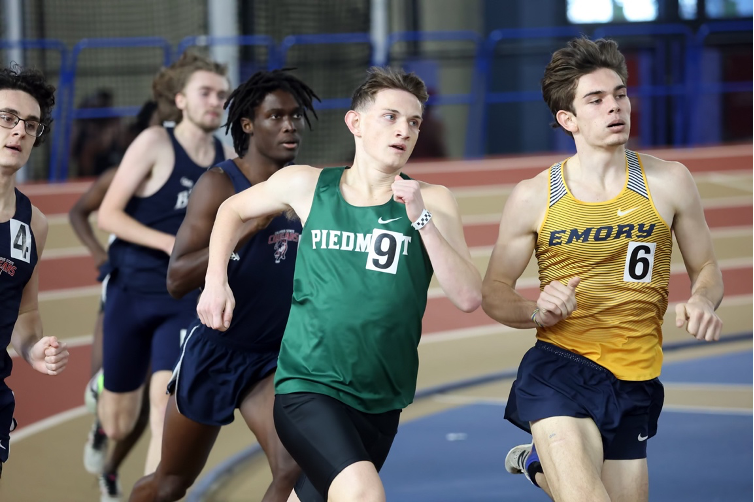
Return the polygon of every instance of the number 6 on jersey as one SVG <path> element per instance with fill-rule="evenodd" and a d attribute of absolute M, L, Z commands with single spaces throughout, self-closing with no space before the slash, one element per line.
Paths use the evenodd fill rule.
<path fill-rule="evenodd" d="M 624 272 L 623 280 L 627 282 L 651 282 L 656 243 L 636 242 L 629 242 Z"/>

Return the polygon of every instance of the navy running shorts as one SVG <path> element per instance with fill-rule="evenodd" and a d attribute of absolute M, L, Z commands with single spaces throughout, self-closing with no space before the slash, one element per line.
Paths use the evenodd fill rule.
<path fill-rule="evenodd" d="M 174 394 L 177 407 L 181 414 L 196 422 L 209 425 L 223 426 L 233 422 L 235 409 L 239 407 L 253 385 L 270 375 L 277 369 L 279 346 L 273 350 L 263 351 L 244 350 L 226 344 L 203 325 L 197 321 L 190 328 L 183 345 L 181 354 L 168 387 L 168 392 Z"/>
<path fill-rule="evenodd" d="M 380 470 L 387 457 L 397 432 L 401 410 L 394 410 L 378 414 L 370 414 L 359 411 L 329 396 L 313 393 L 276 394 L 274 408 L 274 419 L 278 435 L 282 443 L 303 471 L 295 486 L 295 491 L 301 502 L 325 502 L 330 485 L 339 473 L 352 464 L 361 461 L 370 461 Z"/>
<path fill-rule="evenodd" d="M 607 369 L 582 356 L 542 341 L 537 341 L 534 347 L 526 353 L 519 367 L 517 377 L 513 384 L 505 411 L 505 418 L 523 430 L 530 432 L 530 422 L 554 416 L 566 416 L 592 419 L 601 433 L 605 460 L 625 460 L 647 458 L 647 440 L 656 434 L 657 424 L 664 400 L 664 388 L 658 378 L 646 381 L 629 381 L 619 380 Z"/>
<path fill-rule="evenodd" d="M 173 370 L 180 354 L 181 332 L 185 332 L 187 326 L 196 319 L 196 305 L 198 293 L 188 295 L 178 301 L 167 294 L 146 294 L 130 290 L 122 282 L 117 274 L 112 274 L 107 283 L 103 330 L 103 354 L 104 388 L 112 392 L 124 393 L 137 390 L 145 381 L 151 361 L 152 372 Z"/>
<path fill-rule="evenodd" d="M 4 382 L 0 382 L 0 463 L 4 463 L 8 460 L 10 445 L 9 446 L 10 437 L 9 433 L 13 430 L 14 426 L 13 416 L 15 407 L 15 401 L 13 393 Z"/>

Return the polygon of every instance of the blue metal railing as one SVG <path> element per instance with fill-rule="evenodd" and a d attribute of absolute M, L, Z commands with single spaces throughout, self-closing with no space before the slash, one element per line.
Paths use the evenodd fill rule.
<path fill-rule="evenodd" d="M 733 20 L 729 21 L 719 21 L 702 24 L 694 35 L 694 42 L 688 53 L 689 68 L 687 76 L 688 108 L 687 112 L 690 117 L 688 143 L 701 143 L 705 139 L 700 122 L 702 119 L 699 112 L 700 103 L 703 96 L 711 94 L 721 94 L 733 92 L 751 92 L 754 84 L 750 82 L 701 82 L 703 55 L 710 35 L 717 33 L 734 32 L 752 32 L 752 21 Z"/>
<path fill-rule="evenodd" d="M 175 54 L 175 58 L 178 59 L 184 51 L 190 47 L 198 46 L 202 47 L 209 46 L 225 46 L 229 45 L 244 46 L 257 46 L 267 48 L 267 69 L 270 70 L 280 67 L 277 47 L 274 41 L 271 37 L 264 35 L 215 36 L 200 35 L 202 36 L 192 36 L 186 37 L 180 41 L 176 48 Z"/>
<path fill-rule="evenodd" d="M 60 155 L 60 162 L 63 167 L 58 171 L 63 178 L 67 177 L 67 170 L 70 152 L 70 145 L 73 121 L 79 119 L 101 117 L 118 117 L 135 115 L 140 107 L 101 108 L 81 109 L 74 109 L 75 88 L 79 57 L 82 51 L 89 49 L 116 48 L 120 49 L 139 48 L 153 48 L 162 49 L 163 55 L 162 65 L 166 66 L 170 65 L 172 52 L 170 43 L 162 37 L 136 37 L 132 38 L 102 38 L 82 39 L 72 49 L 69 67 L 67 73 L 67 95 L 65 99 L 63 121 L 66 128 Z"/>
<path fill-rule="evenodd" d="M 699 139 L 693 132 L 699 120 L 697 110 L 699 99 L 704 95 L 752 91 L 752 82 L 700 82 L 703 50 L 710 45 L 709 35 L 725 32 L 752 32 L 750 20 L 705 23 L 695 32 L 683 24 L 638 24 L 601 26 L 593 30 L 593 38 L 608 37 L 653 37 L 638 43 L 639 83 L 630 89 L 631 95 L 646 98 L 671 97 L 673 128 L 667 128 L 666 100 L 653 99 L 642 105 L 641 132 L 643 144 L 653 144 L 656 139 L 663 143 L 666 128 L 673 131 L 672 143 L 676 145 L 693 143 Z M 53 128 L 49 175 L 50 181 L 66 179 L 73 119 L 81 119 L 132 116 L 138 112 L 140 106 L 76 109 L 73 104 L 79 59 L 81 51 L 99 48 L 156 48 L 162 50 L 162 64 L 167 65 L 189 47 L 225 45 L 256 46 L 266 49 L 268 70 L 287 65 L 292 47 L 304 45 L 361 44 L 368 46 L 370 63 L 374 57 L 371 35 L 367 33 L 339 33 L 335 34 L 290 35 L 277 44 L 268 36 L 247 36 L 227 37 L 195 36 L 183 38 L 174 48 L 162 37 L 82 39 L 70 50 L 59 40 L 0 41 L 0 49 L 17 48 L 51 50 L 60 54 L 61 71 L 57 97 L 59 102 L 52 114 L 57 126 Z M 499 44 L 532 43 L 541 44 L 549 50 L 557 49 L 561 40 L 581 36 L 582 30 L 577 25 L 545 28 L 519 28 L 494 30 L 486 38 L 472 31 L 399 32 L 389 34 L 386 45 L 389 61 L 397 44 L 408 42 L 468 42 L 474 54 L 470 88 L 468 92 L 432 95 L 430 105 L 465 105 L 469 107 L 464 156 L 473 157 L 484 155 L 488 129 L 487 107 L 494 104 L 532 102 L 542 100 L 538 82 L 532 82 L 532 90 L 493 91 L 493 62 Z M 318 109 L 348 108 L 351 97 L 333 97 L 323 100 Z M 647 107 L 656 106 L 656 113 L 647 113 Z M 669 82 L 664 73 L 665 68 L 669 69 Z"/>
<path fill-rule="evenodd" d="M 481 96 L 479 91 L 481 77 L 480 70 L 484 39 L 476 32 L 460 30 L 462 31 L 436 31 L 424 32 L 418 31 L 396 32 L 389 35 L 387 41 L 388 61 L 391 61 L 390 55 L 396 44 L 403 42 L 466 42 L 472 45 L 474 57 L 470 88 L 467 93 L 445 94 L 438 94 L 430 97 L 427 104 L 432 106 L 439 105 L 469 105 L 466 135 L 466 144 L 475 139 L 479 133 L 478 126 L 473 119 L 475 112 L 479 107 Z"/>
<path fill-rule="evenodd" d="M 475 61 L 480 55 L 480 51 L 482 39 L 477 33 L 470 31 L 444 31 L 424 32 L 410 31 L 408 32 L 396 32 L 389 35 L 387 39 L 388 55 L 396 44 L 403 42 L 426 42 L 430 41 L 441 42 L 454 42 L 465 41 L 473 44 Z M 439 105 L 472 104 L 474 100 L 473 87 L 468 93 L 446 94 L 438 94 L 430 97 L 427 105 Z"/>
<path fill-rule="evenodd" d="M 673 145 L 680 146 L 688 135 L 687 127 L 688 119 L 686 112 L 688 107 L 688 89 L 685 83 L 684 68 L 688 69 L 690 63 L 689 56 L 693 42 L 693 32 L 688 26 L 679 24 L 637 24 L 633 25 L 610 25 L 597 28 L 593 33 L 593 38 L 650 36 L 654 38 L 664 36 L 678 36 L 683 43 L 682 48 L 687 57 L 683 60 L 670 58 L 669 65 L 671 72 L 671 84 L 657 84 L 653 83 L 651 67 L 639 73 L 639 86 L 628 90 L 631 94 L 640 97 L 674 97 L 674 110 Z M 664 100 L 659 102 L 659 110 L 657 114 L 653 114 L 652 100 L 647 100 L 642 107 L 640 137 L 642 144 L 652 144 L 657 130 L 663 137 L 666 125 Z M 666 69 L 666 58 L 664 46 L 656 41 L 654 49 L 655 53 L 654 61 L 655 79 L 664 81 L 660 73 Z M 651 123 L 656 116 L 659 120 L 655 124 Z"/>
<path fill-rule="evenodd" d="M 280 61 L 282 66 L 289 66 L 288 60 L 289 52 L 294 46 L 301 45 L 355 44 L 365 44 L 369 46 L 370 52 L 369 60 L 371 65 L 374 59 L 374 54 L 371 36 L 369 33 L 338 33 L 334 34 L 323 34 L 289 35 L 283 39 L 278 50 Z M 342 97 L 344 98 L 326 98 L 316 105 L 318 110 L 322 110 L 348 108 L 351 102 L 350 98 Z"/>
<path fill-rule="evenodd" d="M 538 82 L 535 83 L 537 90 L 525 91 L 490 91 L 493 87 L 493 61 L 497 46 L 504 42 L 519 42 L 523 40 L 534 40 L 565 39 L 576 37 L 582 35 L 582 30 L 574 25 L 548 28 L 510 28 L 494 30 L 488 36 L 484 42 L 477 72 L 480 76 L 478 92 L 479 96 L 478 105 L 474 115 L 475 125 L 475 134 L 467 136 L 465 157 L 478 157 L 484 155 L 487 135 L 488 105 L 506 103 L 540 101 L 542 97 Z"/>

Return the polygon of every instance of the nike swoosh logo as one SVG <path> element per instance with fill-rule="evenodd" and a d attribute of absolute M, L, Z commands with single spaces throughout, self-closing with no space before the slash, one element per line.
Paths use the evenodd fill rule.
<path fill-rule="evenodd" d="M 395 218 L 386 220 L 384 220 L 380 217 L 377 222 L 381 224 L 385 224 L 401 219 L 402 217 Z"/>
<path fill-rule="evenodd" d="M 648 439 L 648 436 L 642 436 L 640 433 L 638 436 L 638 441 L 642 442 Z"/>
<path fill-rule="evenodd" d="M 620 210 L 617 210 L 617 216 L 620 217 L 624 216 L 632 212 L 637 209 L 639 208 L 637 207 L 624 211 Z"/>
<path fill-rule="evenodd" d="M 5 448 L 0 442 L 0 448 L 5 449 L 3 450 L 7 450 L 6 446 Z"/>

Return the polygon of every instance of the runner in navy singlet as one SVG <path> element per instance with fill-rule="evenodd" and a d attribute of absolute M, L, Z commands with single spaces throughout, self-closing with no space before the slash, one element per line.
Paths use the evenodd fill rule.
<path fill-rule="evenodd" d="M 110 269 L 107 251 L 96 235 L 90 221 L 90 215 L 98 210 L 117 170 L 117 166 L 113 166 L 102 173 L 69 211 L 69 221 L 77 236 L 89 251 L 99 272 L 97 280 L 102 283 L 102 291 L 98 314 L 95 323 L 91 354 L 91 371 L 92 379 L 87 383 L 85 391 L 85 402 L 89 411 L 93 413 L 95 417 L 84 447 L 83 463 L 87 471 L 100 477 L 100 486 L 104 497 L 116 498 L 118 492 L 117 473 L 120 466 L 148 426 L 149 420 L 149 410 L 148 391 L 144 391 L 139 416 L 133 431 L 125 440 L 117 442 L 108 454 L 108 439 L 96 414 L 98 392 L 102 378 L 102 347 L 106 285 L 109 279 Z M 129 129 L 129 136 L 134 138 L 150 126 L 159 125 L 164 121 L 174 125 L 174 121 L 180 113 L 173 103 L 172 108 L 161 106 L 158 114 L 158 103 L 154 100 L 148 100 L 143 105 Z"/>
<path fill-rule="evenodd" d="M 238 304 L 233 325 L 225 332 L 213 330 L 196 321 L 190 328 L 169 388 L 171 396 L 167 407 L 162 457 L 156 472 L 136 483 L 131 501 L 174 501 L 183 497 L 204 466 L 221 426 L 232 422 L 237 407 L 267 455 L 274 479 L 261 500 L 268 502 L 286 500 L 300 471 L 277 437 L 272 414 L 274 397 L 273 382 L 281 340 L 288 317 L 301 222 L 284 214 L 252 221 L 244 230 L 244 238 L 227 266 Z M 225 199 L 267 179 L 295 159 L 301 140 L 300 133 L 308 122 L 307 112 L 312 111 L 313 91 L 297 78 L 282 70 L 258 72 L 236 90 L 225 105 L 229 107 L 229 124 L 238 158 L 226 161 L 203 175 L 191 195 L 186 217 L 178 233 L 168 272 L 168 288 L 175 297 L 182 297 L 202 286 L 207 264 L 209 238 L 216 213 Z"/>
<path fill-rule="evenodd" d="M 227 96 L 229 86 L 224 66 L 194 54 L 187 53 L 157 76 L 153 85 L 159 104 L 162 92 L 174 96 L 175 104 L 182 113 L 182 118 L 174 129 L 154 126 L 141 133 L 129 147 L 100 208 L 98 226 L 117 237 L 108 250 L 111 270 L 105 307 L 103 354 L 104 388 L 99 398 L 98 413 L 107 437 L 119 442 L 131 434 L 137 421 L 145 381 L 151 363 L 150 394 L 150 427 L 152 433 L 145 470 L 146 474 L 152 472 L 159 461 L 161 436 L 167 396 L 164 391 L 180 351 L 181 332 L 195 317 L 192 311 L 197 294 L 188 295 L 181 300 L 171 298 L 166 287 L 167 266 L 177 231 L 184 217 L 189 194 L 201 174 L 228 156 L 213 133 L 221 123 L 222 105 Z"/>
<path fill-rule="evenodd" d="M 42 325 L 38 307 L 39 276 L 36 266 L 41 255 L 47 237 L 48 227 L 46 218 L 15 185 L 15 175 L 28 160 L 33 147 L 41 143 L 49 132 L 55 87 L 47 84 L 43 73 L 14 65 L 0 70 L 0 186 L 0 306 L 0 345 L 5 348 L 9 345 L 36 370 L 44 374 L 57 375 L 67 366 L 69 356 L 66 344 L 53 336 L 42 337 Z M 11 374 L 12 360 L 6 350 L 0 356 L 0 475 L 9 453 L 9 433 L 16 427 L 13 415 L 15 404 L 14 394 L 4 381 Z"/>

